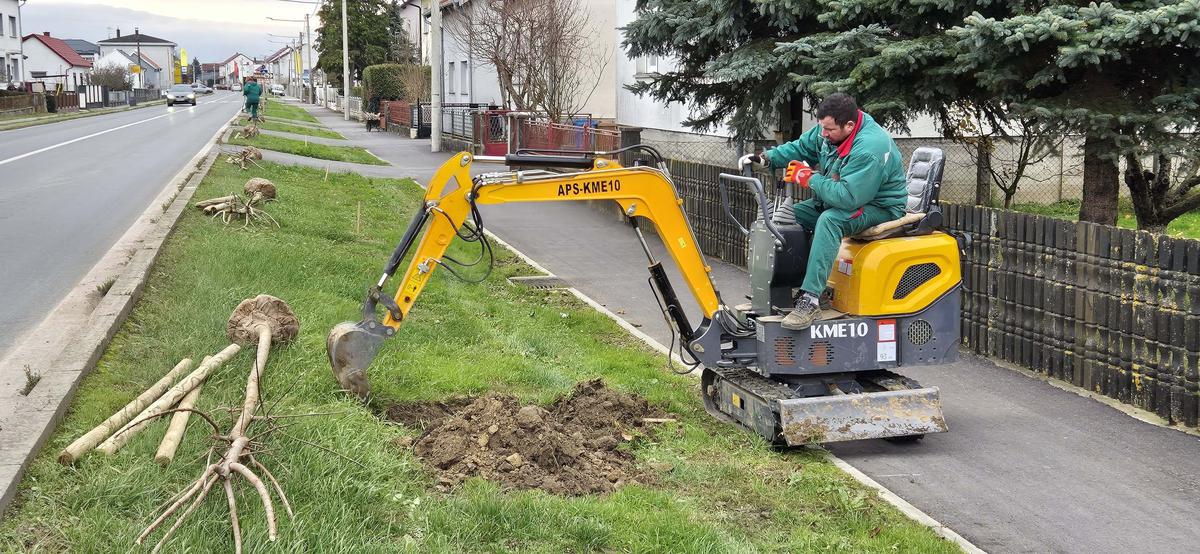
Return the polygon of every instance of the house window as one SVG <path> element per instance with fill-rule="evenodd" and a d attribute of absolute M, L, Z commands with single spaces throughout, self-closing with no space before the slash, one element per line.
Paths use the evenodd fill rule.
<path fill-rule="evenodd" d="M 455 79 L 456 75 L 455 70 L 455 62 L 448 62 L 447 87 L 447 91 L 449 94 L 453 94 L 456 92 L 455 87 Z"/>
<path fill-rule="evenodd" d="M 460 65 L 461 69 L 460 91 L 463 96 L 469 96 L 469 67 L 467 61 L 463 60 Z"/>
<path fill-rule="evenodd" d="M 638 58 L 636 64 L 636 71 L 637 75 L 647 75 L 659 72 L 659 60 L 658 56 L 652 55 Z"/>
<path fill-rule="evenodd" d="M 9 16 L 9 20 L 10 34 L 11 37 L 17 37 L 17 21 L 15 16 Z"/>

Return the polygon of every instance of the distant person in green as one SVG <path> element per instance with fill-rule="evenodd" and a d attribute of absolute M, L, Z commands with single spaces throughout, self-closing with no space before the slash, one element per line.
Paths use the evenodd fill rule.
<path fill-rule="evenodd" d="M 794 308 L 781 323 L 784 328 L 795 330 L 808 328 L 820 316 L 819 297 L 824 291 L 843 238 L 857 234 L 875 225 L 900 218 L 904 214 L 907 194 L 906 177 L 901 154 L 891 135 L 870 116 L 859 109 L 853 97 L 843 93 L 833 93 L 819 104 L 816 114 L 819 125 L 802 134 L 798 139 L 762 153 L 744 156 L 739 164 L 763 164 L 770 168 L 787 168 L 784 179 L 810 190 L 813 198 L 795 204 L 793 208 L 797 223 L 813 234 L 802 288 L 803 293 L 797 300 Z"/>
<path fill-rule="evenodd" d="M 257 82 L 256 78 L 252 76 L 248 78 L 243 88 L 243 95 L 245 98 L 245 108 L 250 114 L 252 120 L 258 121 L 258 110 L 260 99 L 262 92 L 262 88 Z"/>

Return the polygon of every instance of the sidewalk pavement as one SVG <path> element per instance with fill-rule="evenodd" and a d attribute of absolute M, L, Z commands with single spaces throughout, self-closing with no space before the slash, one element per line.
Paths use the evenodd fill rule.
<path fill-rule="evenodd" d="M 928 436 L 918 444 L 863 441 L 830 445 L 829 450 L 984 550 L 999 552 L 1144 552 L 1191 551 L 1200 541 L 1200 438 L 1140 421 L 1108 406 L 975 356 L 964 355 L 960 362 L 944 366 L 904 369 L 903 374 L 940 388 L 949 433 Z M 481 207 L 486 228 L 567 282 L 665 345 L 671 336 L 647 283 L 646 258 L 632 231 L 617 218 L 581 203 L 548 202 Z M 380 173 L 411 177 L 424 184 L 451 153 L 430 153 L 430 143 L 390 133 L 366 132 L 364 125 L 321 107 L 307 107 L 322 123 L 395 165 Z M 748 273 L 737 267 L 710 259 L 716 284 L 726 302 L 736 303 L 749 292 Z M 659 241 L 649 236 L 656 257 L 664 262 L 693 322 L 698 322 L 699 311 Z M 478 165 L 476 171 L 498 171 L 499 167 Z"/>

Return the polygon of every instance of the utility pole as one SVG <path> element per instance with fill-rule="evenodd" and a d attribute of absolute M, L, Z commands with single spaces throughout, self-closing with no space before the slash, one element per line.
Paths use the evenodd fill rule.
<path fill-rule="evenodd" d="M 305 14 L 305 48 L 304 53 L 307 59 L 306 65 L 308 72 L 309 80 L 306 86 L 306 92 L 309 96 L 308 100 L 312 103 L 316 104 L 315 91 L 315 77 L 312 68 L 312 63 L 311 38 L 309 20 L 309 14 Z"/>
<path fill-rule="evenodd" d="M 427 0 L 431 11 L 431 43 L 430 48 L 431 82 L 431 106 L 432 110 L 431 131 L 431 152 L 441 152 L 442 113 L 442 17 L 439 0 Z"/>
<path fill-rule="evenodd" d="M 349 111 L 348 100 L 351 93 L 350 80 L 350 72 L 348 52 L 348 32 L 346 0 L 342 0 L 341 5 L 343 57 L 343 83 L 344 87 L 343 96 L 345 100 L 343 107 L 344 117 L 344 121 L 349 121 L 350 117 Z"/>
<path fill-rule="evenodd" d="M 144 60 L 143 60 L 140 48 L 140 33 L 138 27 L 135 26 L 135 38 L 137 50 L 137 64 L 139 68 L 139 80 L 142 85 L 142 88 L 145 89 L 145 73 Z"/>

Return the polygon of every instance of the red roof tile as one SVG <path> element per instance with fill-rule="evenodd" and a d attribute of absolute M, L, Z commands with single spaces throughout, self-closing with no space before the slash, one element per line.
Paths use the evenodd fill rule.
<path fill-rule="evenodd" d="M 62 40 L 47 34 L 31 34 L 24 37 L 23 41 L 31 38 L 35 38 L 40 41 L 50 49 L 57 55 L 72 66 L 79 67 L 92 67 L 92 63 L 82 57 L 71 47 Z"/>

